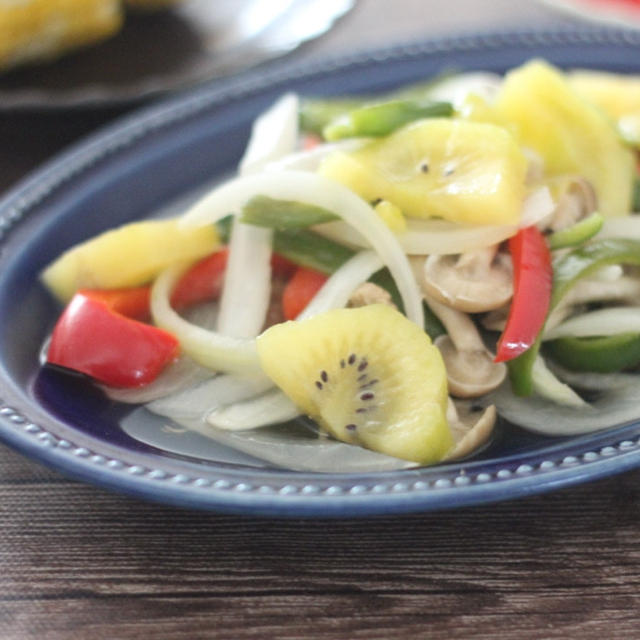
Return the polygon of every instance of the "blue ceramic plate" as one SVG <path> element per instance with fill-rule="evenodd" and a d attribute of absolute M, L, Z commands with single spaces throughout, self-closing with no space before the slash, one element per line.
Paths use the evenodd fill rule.
<path fill-rule="evenodd" d="M 284 66 L 215 84 L 207 89 L 136 114 L 80 144 L 40 170 L 7 197 L 0 206 L 0 436 L 8 444 L 30 456 L 78 478 L 130 494 L 184 506 L 255 514 L 321 517 L 433 510 L 507 499 L 579 483 L 640 466 L 640 422 L 583 437 L 550 439 L 533 436 L 513 427 L 503 427 L 490 447 L 473 460 L 430 468 L 362 474 L 327 474 L 286 471 L 268 467 L 213 444 L 200 455 L 198 445 L 151 446 L 127 435 L 121 426 L 131 419 L 131 408 L 111 403 L 81 382 L 38 370 L 38 350 L 58 311 L 36 279 L 40 269 L 67 247 L 109 227 L 149 215 L 192 194 L 216 177 L 232 171 L 241 155 L 253 118 L 286 90 L 315 95 L 382 91 L 433 75 L 446 68 L 504 70 L 540 55 L 562 66 L 587 66 L 619 71 L 640 71 L 640 34 L 597 31 L 488 35 L 419 43 L 305 66 Z"/>

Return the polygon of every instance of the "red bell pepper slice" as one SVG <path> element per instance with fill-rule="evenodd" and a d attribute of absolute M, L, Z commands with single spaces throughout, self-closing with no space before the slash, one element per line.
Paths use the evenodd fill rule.
<path fill-rule="evenodd" d="M 209 300 L 214 300 L 219 297 L 223 286 L 228 257 L 228 248 L 225 247 L 198 262 L 189 269 L 177 283 L 171 297 L 171 303 L 173 307 L 178 309 Z M 274 253 L 271 258 L 271 266 L 275 276 L 290 277 L 296 269 L 296 265 L 280 255 Z"/>
<path fill-rule="evenodd" d="M 104 290 L 82 289 L 77 292 L 90 298 L 104 302 L 111 310 L 122 315 L 138 320 L 147 320 L 150 315 L 150 286 L 142 286 L 138 287 Z"/>
<path fill-rule="evenodd" d="M 299 267 L 285 287 L 282 296 L 282 306 L 284 315 L 287 320 L 293 320 L 299 315 L 327 280 L 328 276 L 311 268 Z"/>
<path fill-rule="evenodd" d="M 81 372 L 107 385 L 115 387 L 138 387 L 153 381 L 160 373 L 178 354 L 179 344 L 175 337 L 161 329 L 132 319 L 114 311 L 102 300 L 80 293 L 76 293 L 58 321 L 52 334 L 47 357 L 48 363 Z"/>
<path fill-rule="evenodd" d="M 509 248 L 512 258 L 514 273 L 514 293 L 505 328 L 498 342 L 495 363 L 512 360 L 527 350 L 533 345 L 545 322 L 550 303 L 553 275 L 550 252 L 544 237 L 536 227 L 528 227 L 521 230 L 509 240 Z"/>
<path fill-rule="evenodd" d="M 226 247 L 206 257 L 195 264 L 178 280 L 171 297 L 171 305 L 176 308 L 181 308 L 209 300 L 218 298 L 222 289 L 228 257 L 228 249 Z"/>

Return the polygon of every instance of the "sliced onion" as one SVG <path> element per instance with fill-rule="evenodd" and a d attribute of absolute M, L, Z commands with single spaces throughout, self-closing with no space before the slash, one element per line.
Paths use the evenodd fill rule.
<path fill-rule="evenodd" d="M 332 309 L 341 308 L 346 306 L 353 291 L 361 284 L 366 281 L 383 266 L 380 256 L 371 251 L 364 251 L 355 255 L 342 265 L 325 283 L 307 306 L 297 318 L 301 320 Z"/>
<path fill-rule="evenodd" d="M 183 216 L 182 223 L 183 227 L 195 227 L 215 222 L 232 212 L 238 212 L 253 195 L 263 195 L 271 198 L 306 202 L 334 212 L 355 228 L 359 229 L 369 244 L 379 255 L 392 274 L 402 297 L 407 317 L 423 327 L 423 310 L 420 292 L 410 267 L 407 257 L 393 234 L 380 219 L 371 206 L 346 187 L 320 175 L 298 171 L 269 172 L 237 178 L 212 191 Z"/>
<path fill-rule="evenodd" d="M 623 333 L 640 333 L 640 307 L 615 307 L 601 309 L 570 318 L 544 334 L 544 340 L 551 340 L 563 337 L 587 337 L 610 336 Z"/>
<path fill-rule="evenodd" d="M 298 123 L 299 101 L 297 95 L 292 92 L 284 95 L 273 105 L 254 121 L 251 134 L 247 148 L 240 163 L 239 169 L 241 174 L 252 173 L 263 168 L 267 164 L 291 153 L 295 149 L 298 138 Z"/>
<path fill-rule="evenodd" d="M 480 96 L 490 103 L 493 102 L 502 84 L 502 78 L 500 75 L 487 72 L 469 72 L 452 76 L 437 83 L 429 92 L 429 99 L 451 102 L 456 108 L 471 94 Z"/>
<path fill-rule="evenodd" d="M 606 218 L 601 229 L 595 238 L 599 239 L 620 238 L 627 238 L 636 240 L 640 240 L 640 215 L 636 214 L 631 214 L 633 215 Z"/>
<path fill-rule="evenodd" d="M 173 334 L 180 342 L 181 349 L 198 363 L 213 370 L 237 373 L 249 376 L 263 376 L 256 349 L 255 340 L 230 337 L 204 329 L 184 319 L 171 307 L 170 300 L 171 290 L 187 266 L 176 265 L 165 270 L 154 282 L 151 294 L 151 312 L 155 324 Z"/>
<path fill-rule="evenodd" d="M 230 404 L 246 400 L 264 392 L 272 387 L 273 383 L 264 377 L 251 378 L 222 374 L 201 382 L 191 387 L 165 397 L 153 401 L 147 404 L 147 408 L 154 413 L 175 419 L 183 418 L 203 420 L 209 412 Z"/>
<path fill-rule="evenodd" d="M 514 235 L 519 228 L 512 225 L 465 225 L 438 219 L 425 220 L 409 219 L 407 231 L 396 236 L 405 253 L 409 255 L 434 255 L 459 254 L 495 245 Z M 553 212 L 555 205 L 548 188 L 542 187 L 531 193 L 523 203 L 520 227 L 532 226 Z M 328 238 L 355 248 L 367 247 L 368 243 L 361 233 L 341 222 L 333 222 L 315 226 L 314 230 Z"/>
<path fill-rule="evenodd" d="M 258 335 L 263 328 L 270 302 L 271 278 L 272 230 L 241 223 L 236 218 L 232 229 L 217 326 L 218 333 L 239 338 L 252 338 Z"/>
<path fill-rule="evenodd" d="M 562 406 L 578 408 L 583 408 L 588 406 L 586 402 L 567 384 L 559 380 L 547 367 L 542 357 L 537 355 L 532 370 L 532 376 L 534 392 L 538 394 L 540 397 Z"/>
<path fill-rule="evenodd" d="M 507 383 L 483 401 L 496 404 L 499 415 L 513 423 L 535 433 L 553 436 L 573 436 L 624 425 L 640 418 L 640 407 L 638 401 L 640 394 L 640 375 L 624 374 L 575 374 L 571 377 L 567 377 L 563 376 L 574 388 L 592 389 L 600 393 L 599 398 L 582 408 L 562 406 L 538 396 L 524 398 L 515 396 Z"/>
<path fill-rule="evenodd" d="M 416 464 L 322 437 L 311 431 L 296 425 L 292 428 L 285 426 L 238 432 L 230 432 L 212 427 L 203 421 L 182 419 L 171 425 L 163 424 L 158 418 L 144 408 L 139 408 L 129 414 L 121 422 L 122 429 L 132 438 L 163 450 L 200 459 L 216 461 L 232 460 L 237 463 L 271 466 L 300 471 L 335 473 L 354 473 L 387 471 L 415 467 Z M 239 454 L 230 453 L 229 449 L 252 457 L 246 458 Z M 184 427 L 187 431 L 176 430 L 176 424 Z"/>
<path fill-rule="evenodd" d="M 234 220 L 225 275 L 217 329 L 221 334 L 242 338 L 256 337 L 264 325 L 270 302 L 272 230 L 244 224 Z M 291 93 L 283 96 L 254 122 L 248 146 L 240 163 L 240 173 L 246 175 L 258 172 L 268 163 L 294 151 L 298 137 L 298 97 Z"/>
<path fill-rule="evenodd" d="M 325 157 L 337 151 L 349 152 L 357 150 L 369 140 L 364 138 L 348 138 L 334 143 L 319 144 L 311 149 L 292 153 L 265 165 L 265 171 L 299 170 L 313 172 L 317 170 Z"/>
<path fill-rule="evenodd" d="M 274 389 L 262 395 L 213 410 L 207 416 L 206 421 L 214 427 L 230 431 L 247 430 L 289 421 L 300 415 L 300 409 L 279 389 Z"/>
<path fill-rule="evenodd" d="M 124 389 L 101 386 L 106 395 L 115 401 L 134 404 L 143 404 L 164 397 L 195 385 L 213 376 L 214 372 L 207 368 L 201 366 L 184 354 L 168 367 L 152 382 L 140 388 Z"/>

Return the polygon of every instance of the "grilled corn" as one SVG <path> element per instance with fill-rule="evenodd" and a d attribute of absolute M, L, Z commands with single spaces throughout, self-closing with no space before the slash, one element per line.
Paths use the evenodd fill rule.
<path fill-rule="evenodd" d="M 0 69 L 6 68 L 38 60 L 52 59 L 71 49 L 95 42 L 108 37 L 119 29 L 122 21 L 122 13 L 119 0 L 0 0 Z"/>
<path fill-rule="evenodd" d="M 177 0 L 0 0 L 0 71 L 23 64 L 54 59 L 72 49 L 99 42 L 115 34 L 121 27 L 124 19 L 125 7 L 140 9 L 153 9 L 175 4 Z"/>

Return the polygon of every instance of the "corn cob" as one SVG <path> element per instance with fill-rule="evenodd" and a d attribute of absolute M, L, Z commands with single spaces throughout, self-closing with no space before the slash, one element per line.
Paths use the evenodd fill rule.
<path fill-rule="evenodd" d="M 6 68 L 29 62 L 52 59 L 69 50 L 107 38 L 119 30 L 122 22 L 122 14 L 119 0 L 0 0 L 0 69 Z"/>

